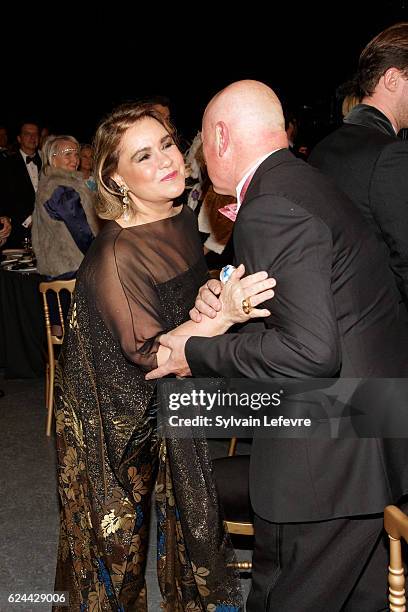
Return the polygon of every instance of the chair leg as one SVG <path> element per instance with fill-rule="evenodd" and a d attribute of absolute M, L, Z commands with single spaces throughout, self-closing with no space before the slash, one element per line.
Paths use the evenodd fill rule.
<path fill-rule="evenodd" d="M 50 388 L 49 381 L 49 363 L 48 360 L 46 364 L 45 377 L 45 406 L 46 410 L 48 410 L 49 398 L 49 386 Z"/>
<path fill-rule="evenodd" d="M 49 436 L 51 435 L 51 429 L 53 412 L 54 394 L 54 385 L 55 363 L 53 362 L 49 364 L 49 380 L 48 401 L 48 405 L 47 409 L 48 411 L 47 416 L 46 435 Z"/>
<path fill-rule="evenodd" d="M 228 456 L 234 456 L 236 452 L 237 442 L 237 437 L 232 437 L 230 441 L 228 452 Z"/>
<path fill-rule="evenodd" d="M 401 541 L 388 535 L 390 542 L 390 564 L 388 568 L 389 600 L 389 608 L 391 612 L 406 612 L 405 582 L 405 578 L 402 560 L 401 545 Z"/>

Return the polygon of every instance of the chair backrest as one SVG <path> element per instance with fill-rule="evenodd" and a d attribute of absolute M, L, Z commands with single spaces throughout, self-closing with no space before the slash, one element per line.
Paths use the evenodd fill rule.
<path fill-rule="evenodd" d="M 252 512 L 249 497 L 249 455 L 233 455 L 217 458 L 212 460 L 213 472 L 220 501 L 223 508 L 224 518 L 224 523 L 229 533 L 233 535 L 250 536 L 254 536 L 254 527 L 252 521 Z M 251 569 L 251 562 L 245 561 L 240 561 L 229 564 L 239 570 L 247 570 Z"/>
<path fill-rule="evenodd" d="M 390 564 L 388 570 L 389 598 L 389 608 L 391 612 L 406 612 L 405 579 L 401 548 L 401 538 L 408 542 L 408 516 L 395 506 L 391 505 L 385 508 L 384 515 L 384 528 L 388 535 L 390 544 Z"/>
<path fill-rule="evenodd" d="M 64 290 L 68 291 L 71 295 L 72 300 L 72 294 L 75 288 L 76 279 L 71 280 L 66 280 L 44 281 L 39 284 L 39 290 L 42 294 L 45 320 L 48 345 L 61 345 L 63 341 L 65 329 L 65 323 L 63 310 L 61 305 L 60 292 Z M 59 320 L 58 325 L 61 327 L 62 333 L 61 335 L 54 335 L 52 332 L 49 307 L 47 296 L 48 291 L 54 292 L 56 297 L 58 312 L 58 316 Z M 49 350 L 53 347 L 49 346 Z"/>

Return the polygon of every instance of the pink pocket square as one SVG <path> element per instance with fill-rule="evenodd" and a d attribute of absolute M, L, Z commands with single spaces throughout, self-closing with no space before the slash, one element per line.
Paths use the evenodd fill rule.
<path fill-rule="evenodd" d="M 220 213 L 232 221 L 235 222 L 237 215 L 237 204 L 236 202 L 227 205 L 219 209 L 218 212 Z"/>

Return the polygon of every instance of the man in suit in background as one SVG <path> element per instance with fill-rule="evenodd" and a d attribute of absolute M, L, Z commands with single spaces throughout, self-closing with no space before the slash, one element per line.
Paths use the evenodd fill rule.
<path fill-rule="evenodd" d="M 20 146 L 19 151 L 2 162 L 0 168 L 0 199 L 2 208 L 11 220 L 12 230 L 7 242 L 7 247 L 23 247 L 24 238 L 30 236 L 31 215 L 34 208 L 35 196 L 38 186 L 42 162 L 37 150 L 39 142 L 39 126 L 34 122 L 28 121 L 21 124 L 17 139 Z"/>
<path fill-rule="evenodd" d="M 408 142 L 397 137 L 399 130 L 408 127 L 408 23 L 400 23 L 390 27 L 375 37 L 365 48 L 360 55 L 358 71 L 358 85 L 363 96 L 361 102 L 345 116 L 343 125 L 328 136 L 316 146 L 309 157 L 309 162 L 330 176 L 358 207 L 375 232 L 388 258 L 404 303 L 408 306 Z"/>
<path fill-rule="evenodd" d="M 289 153 L 283 114 L 279 100 L 269 87 L 253 80 L 234 83 L 215 96 L 206 109 L 203 121 L 203 146 L 209 174 L 217 193 L 236 195 L 239 208 L 234 230 L 235 261 L 244 263 L 248 273 L 265 270 L 278 281 L 274 301 L 266 306 L 272 313 L 268 319 L 245 324 L 239 332 L 211 338 L 161 337 L 161 343 L 172 350 L 168 363 L 147 375 L 148 379 L 169 374 L 257 379 L 304 378 L 407 376 L 408 370 L 408 333 L 399 320 L 398 290 L 378 242 L 356 207 L 323 174 Z M 335 612 L 357 610 L 378 611 L 386 608 L 386 548 L 381 538 L 383 506 L 398 500 L 407 490 L 408 442 L 391 441 L 399 450 L 390 457 L 386 441 L 371 439 L 268 439 L 255 437 L 252 445 L 250 475 L 250 496 L 255 515 L 255 541 L 252 588 L 248 602 L 248 612 L 276 611 L 283 612 Z"/>

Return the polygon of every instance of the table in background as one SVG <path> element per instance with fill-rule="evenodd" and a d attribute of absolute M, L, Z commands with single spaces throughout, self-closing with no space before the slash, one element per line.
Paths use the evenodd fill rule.
<path fill-rule="evenodd" d="M 41 298 L 38 288 L 39 283 L 43 280 L 39 274 L 13 271 L 0 270 L 0 367 L 5 368 L 5 378 L 35 378 L 44 376 L 46 337 L 43 310 Z"/>

